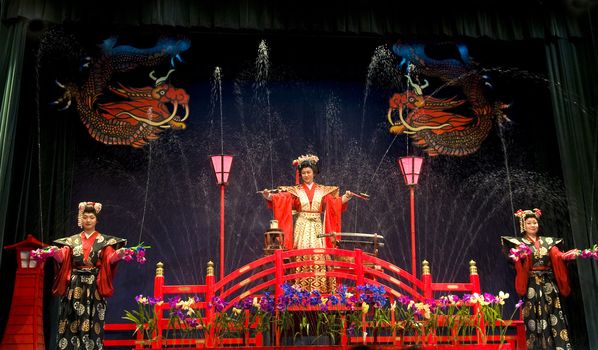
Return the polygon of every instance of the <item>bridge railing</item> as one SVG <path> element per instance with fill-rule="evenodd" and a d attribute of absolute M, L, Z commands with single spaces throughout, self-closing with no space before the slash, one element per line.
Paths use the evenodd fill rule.
<path fill-rule="evenodd" d="M 309 277 L 318 277 L 335 278 L 337 285 L 355 286 L 369 284 L 384 286 L 390 301 L 405 295 L 416 301 L 422 301 L 433 298 L 435 292 L 449 292 L 480 293 L 480 283 L 474 261 L 470 262 L 470 282 L 440 283 L 433 282 L 428 262 L 423 260 L 421 279 L 389 262 L 367 254 L 358 249 L 351 250 L 333 249 L 302 249 L 286 251 L 276 249 L 273 254 L 256 260 L 233 271 L 219 281 L 215 281 L 213 262 L 209 262 L 204 285 L 165 285 L 164 268 L 163 263 L 158 263 L 154 283 L 154 297 L 165 301 L 174 296 L 196 296 L 200 300 L 192 306 L 202 315 L 201 320 L 203 325 L 213 325 L 216 315 L 210 303 L 215 296 L 226 302 L 223 312 L 249 296 L 259 296 L 272 291 L 275 299 L 283 295 L 282 285 L 286 283 L 293 284 L 298 280 Z M 248 313 L 246 313 L 246 328 L 243 336 L 216 340 L 213 327 L 206 327 L 196 333 L 193 339 L 163 339 L 169 325 L 168 302 L 155 306 L 158 320 L 151 347 L 173 346 L 178 345 L 201 347 L 208 346 L 263 345 L 264 341 L 260 333 L 254 331 L 256 324 L 250 322 Z M 507 336 L 507 340 L 518 346 L 512 346 L 520 350 L 521 340 L 525 344 L 525 333 L 521 327 L 517 327 L 517 336 Z M 378 337 L 377 341 L 396 344 L 400 339 L 394 331 L 383 339 Z M 113 329 L 125 329 L 132 324 L 106 324 L 106 331 Z M 471 339 L 462 339 L 467 342 L 479 342 L 482 336 L 476 333 Z M 134 342 L 137 348 L 142 348 L 143 342 L 139 335 Z M 106 347 L 125 344 L 114 340 L 105 344 Z M 316 272 L 311 269 L 315 264 L 327 267 Z M 346 343 L 348 338 L 341 333 L 341 342 Z M 364 331 L 368 324 L 364 314 L 363 321 Z M 362 342 L 361 336 L 348 340 Z M 275 338 L 274 342 L 279 344 L 280 338 L 279 333 Z M 373 343 L 374 338 L 371 336 L 365 340 Z"/>

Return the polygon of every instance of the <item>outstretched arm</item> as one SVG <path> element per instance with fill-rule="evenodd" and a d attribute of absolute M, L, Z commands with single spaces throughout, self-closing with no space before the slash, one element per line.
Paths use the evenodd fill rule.
<path fill-rule="evenodd" d="M 353 193 L 350 191 L 346 191 L 344 195 L 342 197 L 342 204 L 343 204 L 347 203 L 353 196 Z"/>
<path fill-rule="evenodd" d="M 56 246 L 51 246 L 52 251 L 53 249 L 54 254 L 53 258 L 57 263 L 61 264 L 64 260 L 68 252 L 68 247 L 64 246 L 61 248 L 60 248 Z"/>
<path fill-rule="evenodd" d="M 272 195 L 268 189 L 264 189 L 261 193 L 264 198 L 265 199 L 269 201 L 272 201 Z"/>
<path fill-rule="evenodd" d="M 126 248 L 123 247 L 111 252 L 110 254 L 111 254 L 108 258 L 110 263 L 113 264 L 119 261 L 123 258 Z"/>
<path fill-rule="evenodd" d="M 571 255 L 569 251 L 563 254 L 555 245 L 550 249 L 549 253 L 551 260 L 554 274 L 559 290 L 560 294 L 564 296 L 568 296 L 571 291 L 569 283 L 569 278 L 564 256 L 567 255 L 567 256 Z"/>

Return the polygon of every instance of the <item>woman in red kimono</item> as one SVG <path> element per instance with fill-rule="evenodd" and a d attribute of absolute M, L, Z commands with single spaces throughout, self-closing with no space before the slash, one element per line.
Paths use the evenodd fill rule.
<path fill-rule="evenodd" d="M 60 268 L 52 290 L 53 294 L 61 297 L 59 313 L 57 348 L 61 350 L 70 349 L 102 350 L 106 309 L 106 297 L 113 295 L 113 286 L 112 281 L 117 263 L 122 257 L 124 253 L 123 246 L 127 244 L 124 239 L 102 234 L 96 231 L 97 217 L 102 207 L 100 203 L 88 202 L 81 202 L 79 206 L 78 225 L 84 230 L 80 233 L 53 241 L 58 246 L 53 246 L 55 260 Z"/>
<path fill-rule="evenodd" d="M 561 252 L 557 246 L 563 242 L 562 238 L 543 236 L 538 235 L 538 220 L 542 213 L 539 209 L 520 210 L 514 214 L 520 221 L 520 227 L 523 237 L 502 236 L 502 244 L 509 252 L 510 248 L 519 249 L 525 244 L 533 254 L 515 261 L 514 266 L 516 270 L 515 286 L 517 293 L 524 299 L 523 314 L 527 338 L 527 346 L 528 350 L 545 349 L 571 349 L 566 319 L 562 309 L 559 294 L 566 297 L 570 294 L 570 289 L 567 268 L 564 261 L 576 259 L 577 255 L 577 249 L 570 250 L 565 253 Z"/>
<path fill-rule="evenodd" d="M 341 214 L 346 208 L 346 203 L 354 196 L 350 191 L 346 191 L 344 195 L 340 196 L 338 187 L 319 185 L 314 182 L 314 177 L 319 171 L 317 165 L 318 157 L 314 155 L 304 155 L 294 161 L 303 182 L 299 185 L 279 187 L 280 192 L 272 193 L 267 190 L 262 192 L 264 197 L 268 202 L 268 206 L 273 209 L 274 217 L 279 222 L 279 226 L 284 233 L 284 245 L 286 249 L 295 249 L 332 247 L 332 238 L 318 238 L 318 235 L 324 233 L 341 232 Z M 297 283 L 307 290 L 313 290 L 326 291 L 334 289 L 333 284 L 334 280 L 323 277 L 300 278 Z M 298 267 L 298 272 L 325 272 L 325 265 L 315 264 L 311 266 Z M 297 261 L 312 260 L 324 260 L 325 256 L 319 255 L 298 257 Z M 297 217 L 293 230 L 293 210 L 297 212 Z M 324 226 L 321 217 L 324 211 Z"/>

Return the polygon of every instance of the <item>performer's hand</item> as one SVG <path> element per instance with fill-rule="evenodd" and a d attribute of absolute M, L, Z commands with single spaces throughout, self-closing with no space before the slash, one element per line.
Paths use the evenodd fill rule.
<path fill-rule="evenodd" d="M 116 255 L 117 255 L 119 260 L 123 258 L 124 257 L 126 248 L 122 247 L 124 248 L 120 248 L 115 251 Z"/>
<path fill-rule="evenodd" d="M 566 252 L 561 255 L 562 259 L 567 261 L 574 260 L 577 258 L 579 251 L 576 249 L 572 249 Z"/>
<path fill-rule="evenodd" d="M 50 248 L 54 255 L 53 254 L 53 259 L 58 263 L 62 263 L 64 256 L 63 258 L 63 254 L 61 254 L 61 248 L 60 248 L 56 246 L 50 246 Z"/>
<path fill-rule="evenodd" d="M 268 189 L 264 189 L 262 192 L 263 197 L 267 200 L 270 201 L 272 200 L 272 197 L 270 191 Z"/>
<path fill-rule="evenodd" d="M 350 191 L 346 191 L 344 195 L 343 194 L 342 202 L 345 203 L 349 201 L 353 196 L 353 193 Z"/>

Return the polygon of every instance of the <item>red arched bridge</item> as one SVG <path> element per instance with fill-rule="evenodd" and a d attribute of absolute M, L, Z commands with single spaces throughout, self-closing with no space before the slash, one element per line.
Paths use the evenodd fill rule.
<path fill-rule="evenodd" d="M 131 335 L 137 326 L 133 323 L 105 325 L 106 334 L 105 347 L 154 348 L 195 347 L 199 348 L 224 347 L 258 347 L 273 348 L 287 344 L 276 319 L 280 313 L 276 311 L 267 334 L 256 331 L 259 322 L 247 316 L 242 328 L 225 336 L 218 334 L 213 324 L 219 320 L 219 313 L 231 312 L 231 308 L 249 297 L 258 297 L 269 294 L 275 300 L 284 295 L 283 284 L 294 284 L 296 280 L 311 277 L 322 277 L 336 279 L 337 286 L 356 286 L 371 285 L 382 286 L 390 303 L 406 296 L 415 303 L 431 299 L 440 294 L 481 293 L 479 278 L 475 261 L 469 262 L 469 282 L 434 282 L 427 260 L 422 262 L 422 276 L 418 278 L 389 262 L 367 254 L 361 250 L 323 249 L 278 250 L 269 255 L 258 259 L 235 270 L 219 281 L 215 280 L 213 263 L 209 261 L 204 285 L 172 285 L 165 283 L 165 269 L 162 263 L 157 264 L 154 286 L 153 297 L 163 301 L 175 296 L 198 296 L 193 306 L 201 315 L 202 332 L 196 332 L 192 338 L 178 337 L 171 329 L 175 327 L 168 316 L 170 305 L 166 302 L 155 305 L 157 321 L 154 326 L 151 339 L 143 339 L 143 332 Z M 366 313 L 362 312 L 363 317 L 359 325 L 359 332 L 347 332 L 348 322 L 343 317 L 335 344 L 330 348 L 340 348 L 354 344 L 374 344 L 378 347 L 386 345 L 396 348 L 402 345 L 422 344 L 436 349 L 443 345 L 467 347 L 478 349 L 498 349 L 501 336 L 504 343 L 500 349 L 526 349 L 524 328 L 521 321 L 503 322 L 501 334 L 486 332 L 490 328 L 470 326 L 469 332 L 459 332 L 450 320 L 441 319 L 436 323 L 446 329 L 442 332 L 433 330 L 425 334 L 402 332 L 405 328 L 405 320 L 397 319 L 394 312 L 382 326 Z M 320 307 L 312 305 L 302 306 L 295 305 L 287 311 L 317 314 L 323 312 Z M 223 302 L 218 312 L 210 303 L 216 297 Z M 478 307 L 472 305 L 470 317 L 479 317 Z M 343 311 L 343 305 L 330 306 L 330 310 Z M 309 269 L 315 265 L 326 265 L 325 269 Z M 130 335 L 129 339 L 115 339 L 116 332 L 122 337 Z M 371 331 L 376 324 L 380 329 Z"/>

